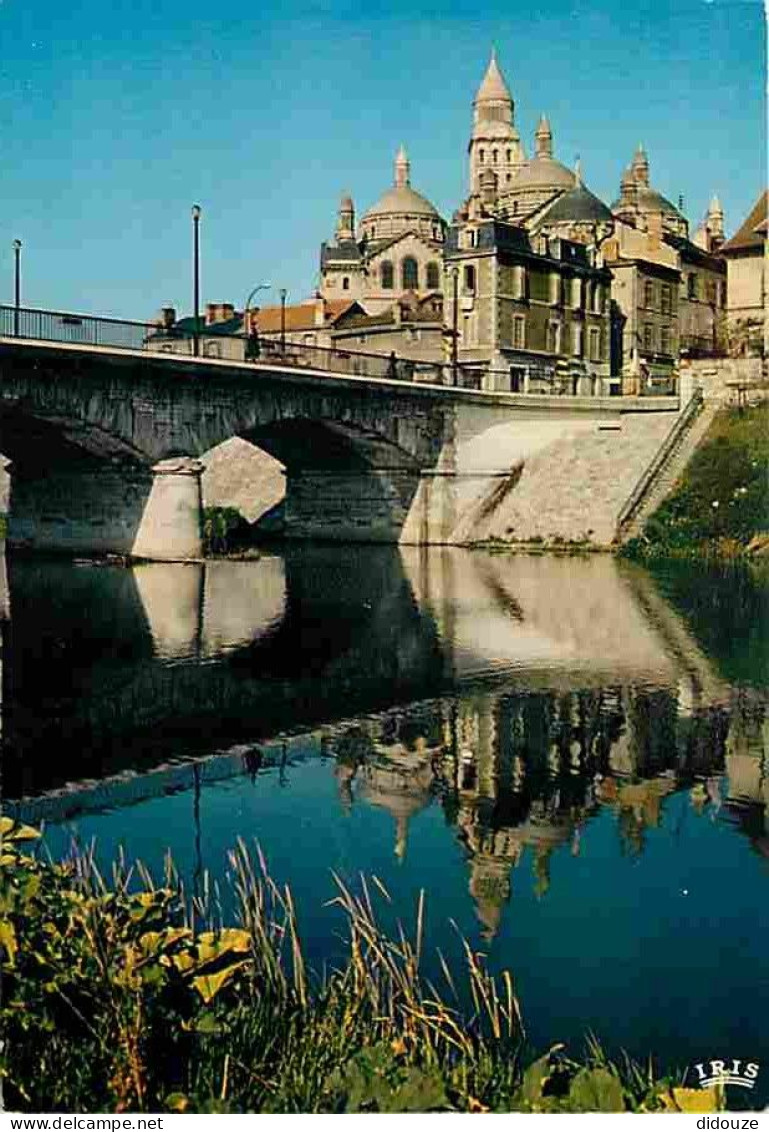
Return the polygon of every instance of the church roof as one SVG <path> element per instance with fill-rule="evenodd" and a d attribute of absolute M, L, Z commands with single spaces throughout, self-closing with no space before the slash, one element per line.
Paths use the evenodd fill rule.
<path fill-rule="evenodd" d="M 362 259 L 359 247 L 353 239 L 338 243 L 330 243 L 324 242 L 321 246 L 321 265 L 324 266 L 329 263 L 335 263 L 341 261 L 355 263 L 359 263 Z"/>
<path fill-rule="evenodd" d="M 769 198 L 769 190 L 764 190 L 746 219 L 735 234 L 721 248 L 722 252 L 762 249 L 766 238 L 767 230 L 767 205 Z"/>
<path fill-rule="evenodd" d="M 510 93 L 497 62 L 496 54 L 493 49 L 486 72 L 476 95 L 475 102 L 492 101 L 512 101 Z"/>
<path fill-rule="evenodd" d="M 575 186 L 558 198 L 552 206 L 546 210 L 541 219 L 544 223 L 559 222 L 582 221 L 594 223 L 613 221 L 612 213 L 606 205 L 580 182 Z"/>

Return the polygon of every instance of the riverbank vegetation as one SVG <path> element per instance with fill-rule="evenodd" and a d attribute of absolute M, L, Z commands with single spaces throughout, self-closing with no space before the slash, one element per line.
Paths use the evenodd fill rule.
<path fill-rule="evenodd" d="M 704 440 L 693 456 L 672 492 L 646 523 L 642 535 L 627 543 L 623 553 L 636 558 L 674 557 L 748 558 L 769 555 L 769 404 L 742 409 L 726 409 L 716 415 Z"/>
<path fill-rule="evenodd" d="M 441 956 L 442 990 L 421 975 L 425 903 L 420 900 L 412 935 L 399 928 L 389 937 L 378 924 L 375 908 L 390 898 L 376 879 L 354 893 L 338 880 L 336 902 L 346 926 L 346 959 L 322 978 L 307 970 L 291 893 L 273 882 L 258 852 L 255 860 L 241 843 L 231 855 L 230 881 L 237 910 L 234 926 L 223 924 L 221 895 L 202 885 L 203 893 L 189 899 L 170 862 L 159 884 L 144 870 L 116 862 L 108 882 L 88 854 L 60 864 L 44 859 L 37 831 L 2 818 L 2 874 L 0 930 L 3 994 L 0 1012 L 4 1040 L 1 1065 L 6 1107 L 26 1111 L 324 1112 L 471 1111 L 714 1111 L 723 1099 L 717 1090 L 690 1090 L 626 1059 L 611 1061 L 593 1040 L 578 1063 L 557 1046 L 533 1061 L 527 1054 L 525 1032 L 509 974 L 493 979 L 480 956 L 464 943 L 464 971 L 452 972 Z"/>

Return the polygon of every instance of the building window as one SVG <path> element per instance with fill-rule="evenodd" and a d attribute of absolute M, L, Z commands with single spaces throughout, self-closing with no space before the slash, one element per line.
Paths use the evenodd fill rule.
<path fill-rule="evenodd" d="M 512 151 L 509 149 L 507 149 L 506 154 L 506 160 L 509 164 L 512 160 Z M 510 179 L 508 175 L 508 180 Z"/>
<path fill-rule="evenodd" d="M 428 290 L 436 290 L 440 289 L 440 270 L 438 264 L 434 262 L 427 263 L 426 274 L 426 282 Z"/>
<path fill-rule="evenodd" d="M 484 150 L 480 148 L 479 153 L 479 162 L 482 163 L 484 162 Z"/>
<path fill-rule="evenodd" d="M 342 282 L 342 290 L 349 290 L 350 284 L 349 277 L 343 277 Z"/>
<path fill-rule="evenodd" d="M 510 366 L 510 391 L 514 393 L 519 393 L 526 392 L 527 376 L 528 372 L 526 367 L 520 366 Z"/>
<path fill-rule="evenodd" d="M 582 280 L 578 277 L 576 277 L 571 280 L 571 305 L 573 309 L 580 309 L 582 305 Z"/>
<path fill-rule="evenodd" d="M 590 328 L 589 336 L 590 360 L 596 362 L 601 361 L 601 336 L 599 328 Z"/>
<path fill-rule="evenodd" d="M 650 280 L 646 280 L 644 284 L 644 306 L 649 309 L 654 309 L 654 283 Z"/>
<path fill-rule="evenodd" d="M 381 265 L 381 285 L 383 289 L 391 290 L 394 286 L 394 271 L 393 264 L 389 261 L 383 261 Z"/>
<path fill-rule="evenodd" d="M 498 161 L 498 152 L 496 149 L 492 151 L 492 161 L 495 165 Z"/>
<path fill-rule="evenodd" d="M 687 276 L 687 297 L 692 300 L 697 298 L 697 280 L 695 274 L 692 273 Z"/>
<path fill-rule="evenodd" d="M 583 326 L 579 323 L 573 323 L 571 327 L 572 351 L 572 355 L 576 357 L 581 357 L 583 348 Z"/>
<path fill-rule="evenodd" d="M 663 314 L 672 314 L 672 295 L 671 286 L 668 284 L 662 284 L 660 292 L 660 309 Z"/>
<path fill-rule="evenodd" d="M 376 229 L 375 225 L 371 225 L 370 234 L 370 238 L 373 240 L 375 237 L 376 233 Z"/>
<path fill-rule="evenodd" d="M 652 353 L 654 350 L 654 328 L 653 324 L 648 323 L 644 325 L 643 340 L 644 349 L 646 353 Z"/>
<path fill-rule="evenodd" d="M 475 294 L 476 284 L 476 277 L 475 266 L 467 263 L 464 267 L 463 289 L 465 293 Z"/>
<path fill-rule="evenodd" d="M 670 355 L 671 351 L 670 347 L 671 343 L 670 328 L 664 325 L 660 330 L 660 350 L 662 354 Z"/>
<path fill-rule="evenodd" d="M 512 331 L 512 344 L 514 348 L 519 349 L 525 348 L 525 340 L 526 322 L 524 316 L 516 316 L 513 318 Z"/>
<path fill-rule="evenodd" d="M 214 342 L 205 342 L 204 355 L 211 358 L 221 358 L 221 347 L 220 343 Z"/>
<path fill-rule="evenodd" d="M 402 262 L 402 288 L 405 290 L 410 289 L 415 291 L 418 287 L 418 265 L 415 258 L 408 256 Z"/>
<path fill-rule="evenodd" d="M 550 275 L 549 285 L 550 293 L 550 302 L 553 304 L 559 304 L 561 297 L 561 279 L 557 272 L 551 272 Z"/>
<path fill-rule="evenodd" d="M 726 308 L 727 292 L 727 286 L 725 281 L 721 281 L 719 287 L 719 304 L 722 308 Z"/>
<path fill-rule="evenodd" d="M 526 296 L 527 287 L 526 268 L 522 265 L 516 265 L 513 269 L 513 293 L 515 298 L 519 300 L 525 300 Z"/>
<path fill-rule="evenodd" d="M 548 352 L 557 354 L 560 353 L 561 341 L 561 327 L 559 322 L 550 322 L 548 325 L 547 339 L 548 347 Z"/>

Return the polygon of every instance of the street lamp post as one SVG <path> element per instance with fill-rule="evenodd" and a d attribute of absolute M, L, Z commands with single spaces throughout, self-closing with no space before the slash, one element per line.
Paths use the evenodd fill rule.
<path fill-rule="evenodd" d="M 194 309 L 193 338 L 193 356 L 199 356 L 200 341 L 199 328 L 200 284 L 200 253 L 199 228 L 201 213 L 201 208 L 198 204 L 192 206 L 193 234 L 193 305 Z"/>
<path fill-rule="evenodd" d="M 252 300 L 257 293 L 263 290 L 270 290 L 270 284 L 261 284 L 254 287 L 250 292 L 244 305 L 243 324 L 243 329 L 246 336 L 246 350 L 252 337 L 249 325 L 249 313 Z"/>
<path fill-rule="evenodd" d="M 280 342 L 281 356 L 285 356 L 286 338 L 286 323 L 285 319 L 286 313 L 286 307 L 287 289 L 281 288 L 279 293 L 281 302 L 281 319 Z"/>
<path fill-rule="evenodd" d="M 452 384 L 456 387 L 458 383 L 458 292 L 459 270 L 458 266 L 454 265 L 451 269 L 453 288 L 452 329 Z"/>
<path fill-rule="evenodd" d="M 14 336 L 19 336 L 19 331 L 21 282 L 20 275 L 20 256 L 22 245 L 21 240 L 15 239 L 13 243 L 15 267 L 14 268 Z"/>

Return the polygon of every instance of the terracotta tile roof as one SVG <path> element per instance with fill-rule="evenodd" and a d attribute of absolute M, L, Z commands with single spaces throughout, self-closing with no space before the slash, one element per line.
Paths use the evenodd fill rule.
<path fill-rule="evenodd" d="M 306 302 L 285 307 L 285 331 L 290 332 L 316 329 L 316 300 L 311 300 Z M 282 322 L 281 306 L 261 307 L 255 316 L 259 333 L 280 333 Z M 326 300 L 325 305 L 325 325 L 333 325 L 342 314 L 355 304 L 355 300 L 347 299 L 343 300 Z"/>
<path fill-rule="evenodd" d="M 754 248 L 758 250 L 762 249 L 766 235 L 767 205 L 769 198 L 769 190 L 764 190 L 746 219 L 733 237 L 724 244 L 721 249 L 722 252 L 749 250 Z"/>

